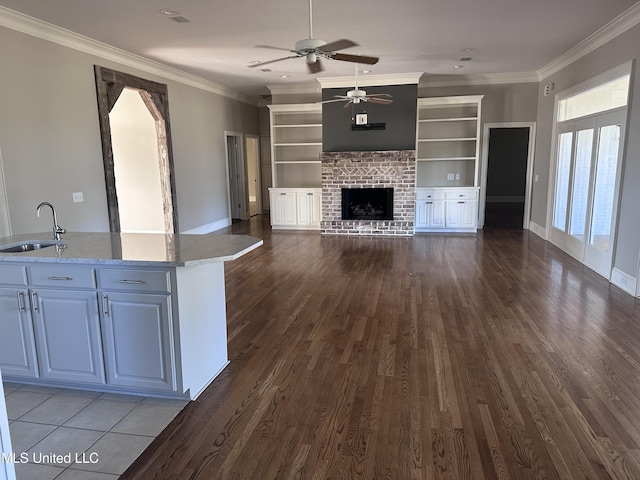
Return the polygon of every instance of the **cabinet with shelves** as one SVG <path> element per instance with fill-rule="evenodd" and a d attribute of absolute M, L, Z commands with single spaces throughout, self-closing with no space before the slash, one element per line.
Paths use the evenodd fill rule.
<path fill-rule="evenodd" d="M 478 208 L 479 162 L 481 123 L 481 105 L 483 95 L 419 98 L 418 101 L 416 148 L 417 156 L 416 179 L 416 214 L 415 231 L 477 231 Z"/>
<path fill-rule="evenodd" d="M 270 105 L 272 183 L 273 187 L 269 189 L 271 224 L 274 229 L 320 229 L 321 205 L 321 167 L 320 154 L 322 150 L 322 109 L 320 104 L 286 104 L 282 105 Z"/>

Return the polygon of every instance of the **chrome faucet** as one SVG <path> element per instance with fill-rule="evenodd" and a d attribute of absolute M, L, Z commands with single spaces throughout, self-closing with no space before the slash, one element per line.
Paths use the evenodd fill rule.
<path fill-rule="evenodd" d="M 45 205 L 50 207 L 52 211 L 53 219 L 53 230 L 54 240 L 61 241 L 60 234 L 65 234 L 66 230 L 58 225 L 56 212 L 54 207 L 51 203 L 47 202 L 41 202 L 36 209 L 36 213 L 39 218 L 40 212 L 41 207 L 45 206 Z"/>

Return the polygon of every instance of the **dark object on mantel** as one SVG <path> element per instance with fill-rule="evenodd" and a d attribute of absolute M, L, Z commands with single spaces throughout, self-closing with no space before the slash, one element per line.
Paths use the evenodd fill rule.
<path fill-rule="evenodd" d="M 393 220 L 393 188 L 341 188 L 342 196 L 342 220 Z"/>
<path fill-rule="evenodd" d="M 385 130 L 386 128 L 386 123 L 372 123 L 368 124 L 360 125 L 352 124 L 351 126 L 351 130 L 354 131 L 380 130 Z"/>

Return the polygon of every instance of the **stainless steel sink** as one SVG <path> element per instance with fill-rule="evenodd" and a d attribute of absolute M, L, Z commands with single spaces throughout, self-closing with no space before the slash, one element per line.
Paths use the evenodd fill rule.
<path fill-rule="evenodd" d="M 32 251 L 57 245 L 61 245 L 61 242 L 54 241 L 36 240 L 31 240 L 18 243 L 11 244 L 0 248 L 0 253 L 16 253 Z"/>

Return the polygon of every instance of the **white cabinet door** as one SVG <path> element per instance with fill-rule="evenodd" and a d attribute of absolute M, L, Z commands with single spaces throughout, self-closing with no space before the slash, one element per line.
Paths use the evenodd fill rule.
<path fill-rule="evenodd" d="M 104 335 L 107 383 L 113 385 L 143 389 L 170 391 L 176 391 L 175 356 L 175 344 L 173 334 L 171 303 L 171 296 L 162 294 L 104 292 L 102 296 L 102 324 Z"/>
<path fill-rule="evenodd" d="M 296 196 L 297 208 L 297 224 L 303 226 L 316 225 L 320 225 L 320 213 L 321 209 L 320 202 L 320 195 L 313 192 L 297 192 Z"/>
<path fill-rule="evenodd" d="M 28 290 L 17 288 L 0 288 L 0 368 L 5 374 L 26 377 L 37 377 L 38 375 L 33 327 L 28 300 Z"/>
<path fill-rule="evenodd" d="M 477 201 L 452 201 L 450 202 L 446 202 L 446 228 L 476 228 L 477 224 Z"/>
<path fill-rule="evenodd" d="M 297 197 L 295 192 L 290 192 L 272 191 L 271 193 L 271 222 L 272 226 L 289 225 L 297 225 Z"/>
<path fill-rule="evenodd" d="M 96 291 L 55 290 L 37 289 L 31 291 L 31 300 L 34 322 L 40 374 L 41 378 L 87 383 L 104 384 L 104 369 Z"/>
<path fill-rule="evenodd" d="M 416 202 L 416 213 L 415 226 L 417 229 L 424 228 L 444 228 L 445 224 L 445 207 L 443 201 L 434 201 L 431 200 L 427 201 L 420 201 Z"/>

